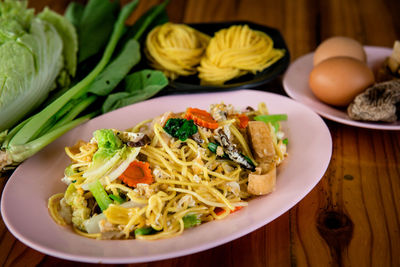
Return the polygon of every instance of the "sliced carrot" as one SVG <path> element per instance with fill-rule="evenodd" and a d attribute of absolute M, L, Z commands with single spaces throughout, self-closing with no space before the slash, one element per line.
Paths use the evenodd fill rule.
<path fill-rule="evenodd" d="M 149 164 L 150 163 L 138 161 L 133 161 L 123 173 L 123 174 L 119 176 L 119 179 L 123 181 L 126 184 L 132 187 L 136 187 L 138 183 L 150 184 L 154 181 Z"/>
<path fill-rule="evenodd" d="M 247 115 L 243 114 L 238 114 L 237 116 L 239 120 L 239 127 L 242 128 L 246 128 L 248 124 L 249 120 L 249 117 Z"/>
<path fill-rule="evenodd" d="M 211 129 L 215 129 L 219 126 L 217 121 L 214 120 L 210 113 L 204 110 L 199 109 L 195 108 L 188 108 L 184 117 L 188 120 L 193 120 L 196 125 Z"/>
<path fill-rule="evenodd" d="M 225 211 L 226 210 L 219 207 L 217 207 L 214 209 L 214 213 L 218 216 L 222 215 Z M 236 206 L 234 210 L 229 213 L 231 213 L 235 212 L 241 209 L 243 207 L 241 206 Z"/>

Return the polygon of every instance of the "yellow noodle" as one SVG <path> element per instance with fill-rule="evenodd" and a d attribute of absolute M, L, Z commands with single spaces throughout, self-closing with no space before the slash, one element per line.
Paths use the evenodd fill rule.
<path fill-rule="evenodd" d="M 196 73 L 196 67 L 199 63 L 202 56 L 208 44 L 210 37 L 188 26 L 183 24 L 166 23 L 156 27 L 147 35 L 145 49 L 145 53 L 150 62 L 150 65 L 156 69 L 163 71 L 166 76 L 172 79 L 176 79 L 179 76 L 184 76 L 191 75 Z"/>
<path fill-rule="evenodd" d="M 63 218 L 60 215 L 58 211 L 59 210 L 60 202 L 58 201 L 64 197 L 64 193 L 59 193 L 52 196 L 48 199 L 48 206 L 49 212 L 54 221 L 55 221 L 60 225 L 64 226 L 67 224 Z"/>
<path fill-rule="evenodd" d="M 254 73 L 261 71 L 270 66 L 283 57 L 285 51 L 282 49 L 274 49 L 272 39 L 266 34 L 262 32 L 253 30 L 246 25 L 233 25 L 227 29 L 223 29 L 217 32 L 211 40 L 207 48 L 205 56 L 201 58 L 200 67 L 198 67 L 199 75 L 202 84 L 220 85 L 232 79 L 239 77 L 248 73 Z"/>
<path fill-rule="evenodd" d="M 95 238 L 100 238 L 101 236 L 101 234 L 100 233 L 90 234 L 84 232 L 78 229 L 77 227 L 73 226 L 73 230 L 78 234 L 85 237 L 90 238 L 97 239 Z"/>
<path fill-rule="evenodd" d="M 199 136 L 203 141 L 198 143 L 190 138 L 184 141 L 178 140 L 169 136 L 159 124 L 146 120 L 132 128 L 132 131 L 142 131 L 144 127 L 148 127 L 145 131 L 154 135 L 152 142 L 140 150 L 141 159 L 149 163 L 155 180 L 151 185 L 142 184 L 135 189 L 128 186 L 118 179 L 112 181 L 105 175 L 104 180 L 106 193 L 127 198 L 126 201 L 132 201 L 143 205 L 128 208 L 117 204 L 110 204 L 108 209 L 103 211 L 110 225 L 105 225 L 102 231 L 113 231 L 125 235 L 121 238 L 132 238 L 132 234 L 136 229 L 151 227 L 159 232 L 148 235 L 136 235 L 136 239 L 152 240 L 163 238 L 169 238 L 181 234 L 185 227 L 185 215 L 194 214 L 203 223 L 211 220 L 224 218 L 237 207 L 248 205 L 244 200 L 250 196 L 246 189 L 249 171 L 244 169 L 237 163 L 227 159 L 222 159 L 210 151 L 207 147 L 208 142 L 216 142 L 212 132 L 199 127 Z M 243 135 L 233 124 L 233 120 L 224 120 L 221 125 L 229 125 L 234 141 L 245 154 L 251 158 L 251 151 Z M 68 153 L 66 148 L 66 153 L 75 161 L 91 158 L 96 151 L 87 143 L 81 143 L 78 154 Z M 55 221 L 63 223 L 62 217 L 58 215 L 59 200 L 64 194 L 59 194 L 49 199 L 49 211 Z M 77 185 L 84 181 L 82 174 L 91 161 L 72 164 L 70 168 L 76 169 L 76 173 L 67 179 L 75 179 Z M 74 227 L 74 231 L 82 235 L 93 238 L 101 238 L 102 234 L 89 235 Z M 260 105 L 258 110 L 253 112 L 256 115 L 269 113 L 265 105 Z M 90 191 L 82 191 L 85 201 L 94 198 Z M 216 207 L 222 208 L 227 211 L 217 215 L 214 211 Z"/>

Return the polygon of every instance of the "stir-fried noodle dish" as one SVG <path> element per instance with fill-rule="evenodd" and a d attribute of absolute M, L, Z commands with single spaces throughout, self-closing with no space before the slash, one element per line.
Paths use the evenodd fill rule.
<path fill-rule="evenodd" d="M 209 111 L 191 107 L 180 113 L 165 112 L 158 117 L 141 122 L 128 130 L 100 129 L 95 131 L 91 140 L 78 142 L 73 146 L 64 148 L 72 163 L 66 167 L 62 181 L 68 185 L 66 191 L 50 197 L 48 203 L 50 215 L 59 225 L 71 225 L 76 233 L 86 237 L 101 239 L 141 239 L 152 240 L 171 237 L 179 235 L 186 229 L 214 220 L 219 220 L 248 205 L 250 199 L 260 195 L 269 194 L 275 190 L 277 171 L 277 166 L 283 162 L 286 156 L 287 139 L 281 127 L 281 122 L 287 119 L 286 114 L 269 114 L 265 104 L 261 103 L 255 108 L 249 107 L 238 110 L 228 103 L 210 104 Z"/>

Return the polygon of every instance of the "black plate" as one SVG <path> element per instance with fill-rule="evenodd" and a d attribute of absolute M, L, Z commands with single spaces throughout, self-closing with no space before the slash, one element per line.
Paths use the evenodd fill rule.
<path fill-rule="evenodd" d="M 197 75 L 185 76 L 187 77 L 182 76 L 175 80 L 170 82 L 168 86 L 162 90 L 165 93 L 189 93 L 204 92 L 225 91 L 248 88 L 254 88 L 267 83 L 271 81 L 284 72 L 287 68 L 290 62 L 290 54 L 285 42 L 280 32 L 276 29 L 246 21 L 234 21 L 230 22 L 203 23 L 189 24 L 188 25 L 198 30 L 211 36 L 216 32 L 222 29 L 227 28 L 233 25 L 242 25 L 247 24 L 252 29 L 264 32 L 270 36 L 274 43 L 274 48 L 285 49 L 285 56 L 261 72 L 254 75 L 250 74 L 245 75 L 236 79 L 231 80 L 220 86 L 210 85 L 200 85 L 200 81 Z"/>

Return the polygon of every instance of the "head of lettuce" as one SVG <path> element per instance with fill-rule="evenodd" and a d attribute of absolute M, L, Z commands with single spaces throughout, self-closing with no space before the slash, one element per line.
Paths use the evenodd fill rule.
<path fill-rule="evenodd" d="M 64 17 L 48 9 L 36 15 L 33 9 L 27 9 L 27 1 L 4 0 L 0 2 L 0 133 L 14 126 L 24 118 L 44 101 L 52 90 L 68 87 L 70 78 L 74 76 L 76 71 L 78 43 L 74 26 Z"/>

